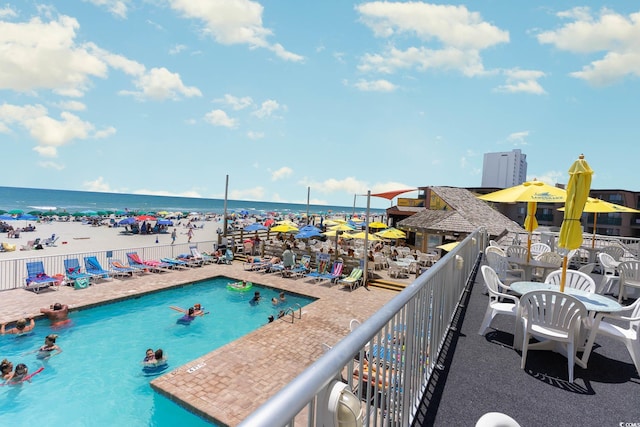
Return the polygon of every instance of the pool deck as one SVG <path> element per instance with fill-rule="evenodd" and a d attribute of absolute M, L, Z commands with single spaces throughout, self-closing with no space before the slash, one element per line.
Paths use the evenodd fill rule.
<path fill-rule="evenodd" d="M 338 285 L 328 286 L 327 281 L 317 284 L 307 278 L 284 278 L 279 275 L 245 271 L 241 262 L 234 262 L 230 265 L 213 264 L 187 270 L 164 273 L 149 273 L 132 278 L 101 281 L 86 289 L 78 290 L 65 286 L 57 290 L 45 290 L 38 294 L 20 289 L 2 292 L 0 300 L 0 322 L 12 321 L 22 317 L 40 317 L 39 309 L 57 302 L 69 305 L 70 310 L 85 308 L 220 276 L 227 276 L 319 299 L 302 308 L 302 319 L 287 316 L 270 323 L 219 349 L 196 359 L 151 382 L 155 389 L 196 413 L 219 424 L 235 426 L 311 364 L 323 353 L 322 343 L 333 345 L 349 333 L 349 323 L 351 319 L 365 320 L 395 296 L 396 292 L 371 287 L 367 289 L 361 287 L 353 291 Z M 215 317 L 215 306 L 211 312 Z"/>

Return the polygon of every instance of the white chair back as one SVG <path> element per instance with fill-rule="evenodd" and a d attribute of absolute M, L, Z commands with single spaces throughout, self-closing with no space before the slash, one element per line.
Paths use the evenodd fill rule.
<path fill-rule="evenodd" d="M 531 248 L 531 256 L 535 258 L 536 258 L 542 254 L 548 252 L 552 251 L 551 250 L 550 246 L 544 243 L 538 242 L 534 243 L 532 243 Z"/>
<path fill-rule="evenodd" d="M 502 256 L 507 256 L 505 251 L 501 248 L 497 246 L 487 246 L 489 247 L 485 248 L 485 254 L 491 253 L 492 252 L 500 254 Z"/>
<path fill-rule="evenodd" d="M 596 289 L 596 283 L 588 274 L 575 270 L 567 270 L 566 275 L 565 286 L 570 288 L 582 290 L 591 293 L 595 293 Z M 545 283 L 553 284 L 559 286 L 560 286 L 562 274 L 562 269 L 551 272 L 545 279 Z"/>
<path fill-rule="evenodd" d="M 522 259 L 526 259 L 528 251 L 526 247 L 522 246 L 512 245 L 507 248 L 506 253 L 509 256 L 518 258 Z"/>
<path fill-rule="evenodd" d="M 549 264 L 553 264 L 559 267 L 561 266 L 563 261 L 563 257 L 559 254 L 555 252 L 545 252 L 541 254 L 536 258 L 536 259 L 542 262 L 548 263 Z"/>
<path fill-rule="evenodd" d="M 625 252 L 624 248 L 618 245 L 610 245 L 605 247 L 600 251 L 606 253 L 612 256 L 615 261 L 621 261 L 624 256 Z"/>

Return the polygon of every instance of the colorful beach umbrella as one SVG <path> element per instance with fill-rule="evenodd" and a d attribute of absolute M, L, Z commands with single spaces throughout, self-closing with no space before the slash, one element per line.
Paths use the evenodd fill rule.
<path fill-rule="evenodd" d="M 368 224 L 369 229 L 370 228 L 379 229 L 384 229 L 388 228 L 388 225 L 377 221 L 375 221 Z"/>
<path fill-rule="evenodd" d="M 287 224 L 280 224 L 275 226 L 270 229 L 271 232 L 277 232 L 284 233 L 297 232 L 300 230 L 295 226 Z"/>
<path fill-rule="evenodd" d="M 135 219 L 139 221 L 155 221 L 156 219 L 156 217 L 150 215 L 144 214 L 142 215 L 136 216 Z"/>
<path fill-rule="evenodd" d="M 13 215 L 19 215 L 24 213 L 23 210 L 18 209 L 8 210 L 8 214 Z"/>
<path fill-rule="evenodd" d="M 581 153 L 578 159 L 571 166 L 569 170 L 569 180 L 567 186 L 567 194 L 565 206 L 564 216 L 559 235 L 558 247 L 566 249 L 563 262 L 560 287 L 560 291 L 564 292 L 568 259 L 567 253 L 574 249 L 578 249 L 582 243 L 582 232 L 580 220 L 589 194 L 593 172 Z"/>
<path fill-rule="evenodd" d="M 351 234 L 349 233 L 345 233 L 344 232 L 343 237 L 348 238 L 361 239 L 365 239 L 366 232 L 362 231 L 360 232 Z M 367 240 L 370 241 L 378 241 L 382 240 L 382 239 L 374 234 L 370 233 L 368 233 Z"/>
<path fill-rule="evenodd" d="M 244 226 L 244 231 L 255 231 L 266 230 L 269 228 L 264 225 L 260 223 L 256 222 L 254 222 L 245 227 Z"/>
<path fill-rule="evenodd" d="M 404 239 L 406 238 L 406 234 L 404 231 L 397 229 L 393 227 L 391 227 L 375 233 L 375 235 L 384 239 Z"/>
<path fill-rule="evenodd" d="M 15 217 L 11 215 L 4 214 L 0 215 L 0 221 L 9 221 L 16 220 L 16 217 Z"/>

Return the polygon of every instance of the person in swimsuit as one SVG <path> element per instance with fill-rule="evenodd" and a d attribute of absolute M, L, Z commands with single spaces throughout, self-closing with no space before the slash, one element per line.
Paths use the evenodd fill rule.
<path fill-rule="evenodd" d="M 20 383 L 24 381 L 28 374 L 28 369 L 26 365 L 22 363 L 16 365 L 15 370 L 13 373 L 13 375 L 7 382 L 11 384 L 16 384 Z"/>
<path fill-rule="evenodd" d="M 45 314 L 49 319 L 51 323 L 51 326 L 62 326 L 68 322 L 68 307 L 66 304 L 56 303 L 47 308 L 41 308 L 40 312 Z"/>
<path fill-rule="evenodd" d="M 27 320 L 23 318 L 17 321 L 15 327 L 5 330 L 6 324 L 4 323 L 0 325 L 0 334 L 4 335 L 5 334 L 21 334 L 29 332 L 35 327 L 35 323 L 33 318 L 29 318 L 30 322 L 27 326 Z"/>
<path fill-rule="evenodd" d="M 195 311 L 194 307 L 190 307 L 186 313 L 182 317 L 178 319 L 176 323 L 185 325 L 189 325 L 195 318 Z"/>
<path fill-rule="evenodd" d="M 50 334 L 45 338 L 45 342 L 43 346 L 41 346 L 38 350 L 37 358 L 42 359 L 47 359 L 51 357 L 56 354 L 58 354 L 62 352 L 61 348 L 55 344 L 58 335 L 54 334 Z"/>
<path fill-rule="evenodd" d="M 11 379 L 14 374 L 13 371 L 13 365 L 9 360 L 5 359 L 0 362 L 0 378 L 3 380 L 7 381 Z"/>
<path fill-rule="evenodd" d="M 261 296 L 259 291 L 257 291 L 254 293 L 254 297 L 249 301 L 250 305 L 254 306 L 258 304 L 259 304 L 260 300 L 261 300 Z"/>
<path fill-rule="evenodd" d="M 158 365 L 162 365 L 167 364 L 167 360 L 168 360 L 164 355 L 164 351 L 160 348 L 156 350 L 154 354 L 155 362 Z"/>
<path fill-rule="evenodd" d="M 143 358 L 143 362 L 144 364 L 155 363 L 156 359 L 155 360 L 155 355 L 153 349 L 150 348 L 146 350 L 146 354 L 144 360 Z"/>

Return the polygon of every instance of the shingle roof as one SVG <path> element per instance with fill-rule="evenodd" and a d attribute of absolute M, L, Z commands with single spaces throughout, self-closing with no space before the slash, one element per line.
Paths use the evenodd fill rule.
<path fill-rule="evenodd" d="M 440 197 L 452 210 L 424 210 L 398 222 L 398 226 L 407 229 L 418 229 L 440 233 L 469 233 L 480 227 L 485 227 L 490 236 L 501 236 L 509 232 L 525 232 L 524 229 L 507 217 L 493 209 L 485 202 L 477 198 L 468 190 L 462 188 L 437 186 L 430 187 L 431 191 Z"/>

